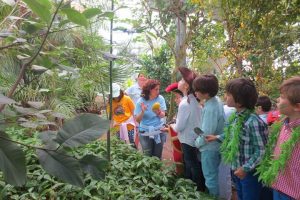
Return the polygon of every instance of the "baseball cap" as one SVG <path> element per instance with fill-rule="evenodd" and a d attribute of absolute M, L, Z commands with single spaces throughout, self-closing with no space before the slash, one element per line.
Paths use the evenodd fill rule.
<path fill-rule="evenodd" d="M 120 96 L 120 90 L 121 88 L 119 84 L 115 83 L 113 83 L 112 86 L 112 98 L 115 98 Z"/>

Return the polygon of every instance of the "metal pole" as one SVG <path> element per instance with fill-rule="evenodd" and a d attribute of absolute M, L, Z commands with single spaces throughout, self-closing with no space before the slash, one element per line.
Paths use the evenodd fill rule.
<path fill-rule="evenodd" d="M 109 117 L 110 123 L 112 119 L 112 75 L 113 59 L 111 59 L 110 62 L 109 74 L 110 76 L 109 80 L 110 82 L 110 96 L 109 100 L 110 108 Z M 110 54 L 114 53 L 113 52 L 113 31 L 113 16 L 110 21 Z M 109 131 L 107 133 L 107 159 L 110 164 L 111 157 L 110 154 L 110 128 Z M 111 10 L 113 13 L 114 7 L 114 0 L 111 0 Z"/>

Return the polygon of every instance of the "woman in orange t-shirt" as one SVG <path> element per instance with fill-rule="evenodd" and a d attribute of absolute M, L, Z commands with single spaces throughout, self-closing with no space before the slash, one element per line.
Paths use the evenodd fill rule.
<path fill-rule="evenodd" d="M 135 107 L 133 102 L 129 96 L 125 95 L 124 94 L 123 90 L 121 90 L 119 85 L 115 83 L 113 83 L 112 94 L 112 122 L 111 127 L 115 127 L 117 131 L 116 134 L 120 139 L 125 141 L 128 142 L 134 146 L 135 130 L 136 123 L 135 122 L 133 115 Z M 109 106 L 108 104 L 107 109 L 109 112 Z"/>

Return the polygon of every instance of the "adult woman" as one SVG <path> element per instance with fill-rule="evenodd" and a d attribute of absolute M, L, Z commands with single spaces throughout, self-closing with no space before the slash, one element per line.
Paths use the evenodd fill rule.
<path fill-rule="evenodd" d="M 182 92 L 184 96 L 181 101 L 178 108 L 178 112 L 176 120 L 176 124 L 173 126 L 174 130 L 178 133 L 178 137 L 181 144 L 181 148 L 183 153 L 184 167 L 184 177 L 190 179 L 197 184 L 197 189 L 201 191 L 205 191 L 205 185 L 200 163 L 198 159 L 198 150 L 195 146 L 195 141 L 198 135 L 194 132 L 194 128 L 199 126 L 200 122 L 201 112 L 201 108 L 196 98 L 193 93 L 192 85 L 193 81 L 196 77 L 196 74 L 187 68 L 185 67 L 179 67 L 178 69 L 182 76 L 182 78 L 178 84 L 178 89 Z"/>
<path fill-rule="evenodd" d="M 163 147 L 163 145 L 166 140 L 166 135 L 160 131 L 160 130 L 163 125 L 162 118 L 166 117 L 165 116 L 166 106 L 165 100 L 159 93 L 160 86 L 160 82 L 156 80 L 149 79 L 143 87 L 142 92 L 142 97 L 138 101 L 134 113 L 136 121 L 140 123 L 139 128 L 139 136 L 141 145 L 144 153 L 150 156 L 155 156 L 161 159 Z M 152 108 L 154 104 L 159 105 L 160 109 L 154 110 Z"/>
<path fill-rule="evenodd" d="M 125 95 L 123 91 L 121 90 L 119 85 L 115 83 L 113 83 L 112 94 L 112 122 L 111 127 L 113 127 L 117 129 L 116 135 L 122 140 L 128 142 L 135 147 L 134 141 L 135 129 L 135 121 L 133 115 L 135 107 L 133 102 L 129 96 Z M 108 109 L 109 111 L 109 106 Z"/>

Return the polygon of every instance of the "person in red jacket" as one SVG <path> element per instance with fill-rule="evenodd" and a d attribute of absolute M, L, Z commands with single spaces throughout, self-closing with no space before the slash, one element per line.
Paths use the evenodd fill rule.
<path fill-rule="evenodd" d="M 170 125 L 167 130 L 165 130 L 169 132 L 173 149 L 173 161 L 175 162 L 176 168 L 176 173 L 179 174 L 183 174 L 183 169 L 184 171 L 183 164 L 183 160 L 181 146 L 180 142 L 177 136 L 177 133 Z M 179 89 L 178 91 L 178 83 L 176 82 L 171 84 L 164 90 L 167 92 L 173 92 L 174 96 L 175 94 L 175 98 L 174 100 L 177 106 L 178 106 L 181 101 L 183 94 Z M 174 122 L 174 120 L 170 121 L 173 122 Z M 174 119 L 176 118 L 175 116 Z"/>

